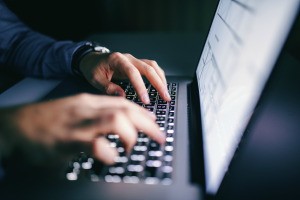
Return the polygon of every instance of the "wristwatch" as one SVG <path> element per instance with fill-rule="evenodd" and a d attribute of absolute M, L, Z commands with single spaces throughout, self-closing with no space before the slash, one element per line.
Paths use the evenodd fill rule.
<path fill-rule="evenodd" d="M 110 53 L 110 50 L 108 48 L 101 46 L 98 44 L 94 42 L 87 42 L 77 49 L 73 55 L 72 64 L 72 69 L 74 74 L 78 76 L 82 77 L 82 73 L 79 67 L 80 66 L 80 62 L 84 56 L 91 52 L 97 52 L 101 54 L 105 54 Z"/>

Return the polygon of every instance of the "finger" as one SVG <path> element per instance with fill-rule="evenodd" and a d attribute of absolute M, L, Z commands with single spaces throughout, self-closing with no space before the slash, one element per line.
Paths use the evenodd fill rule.
<path fill-rule="evenodd" d="M 120 139 L 124 146 L 127 152 L 130 152 L 134 145 L 135 145 L 137 138 L 137 130 L 135 126 L 133 125 L 133 121 L 128 118 L 124 112 L 124 109 L 118 109 L 120 110 L 114 112 L 112 116 L 111 123 L 109 123 L 111 128 L 111 132 L 115 134 L 119 135 Z"/>
<path fill-rule="evenodd" d="M 142 60 L 137 59 L 131 55 L 130 54 L 126 54 L 126 55 L 136 67 L 140 72 L 142 74 L 146 76 L 146 77 L 150 82 L 157 90 L 163 99 L 167 101 L 170 101 L 171 99 L 169 95 L 167 87 L 165 83 L 161 78 L 155 69 L 155 68 L 145 62 L 141 61 Z"/>
<path fill-rule="evenodd" d="M 145 108 L 138 105 L 137 104 L 127 100 L 124 100 L 124 108 L 125 108 L 137 114 L 142 114 L 143 116 L 148 118 L 149 120 L 154 121 L 156 120 L 156 115 Z"/>
<path fill-rule="evenodd" d="M 109 116 L 102 116 L 107 114 L 104 113 L 103 115 L 95 119 L 90 119 L 89 121 L 91 122 L 87 122 L 88 124 L 76 126 L 74 126 L 72 131 L 70 132 L 68 137 L 64 138 L 67 140 L 77 141 L 84 142 L 89 142 L 93 141 L 96 137 L 100 135 L 104 135 L 109 133 L 110 128 L 105 125 L 107 120 L 104 118 L 109 118 Z"/>
<path fill-rule="evenodd" d="M 133 123 L 133 124 L 137 129 L 138 130 L 143 132 L 153 139 L 161 144 L 163 144 L 165 141 L 165 135 L 160 129 L 158 125 L 151 119 L 148 116 L 141 112 L 139 113 L 134 112 L 130 110 L 127 110 L 127 111 L 129 118 Z"/>
<path fill-rule="evenodd" d="M 111 165 L 115 163 L 115 160 L 118 155 L 118 154 L 117 150 L 113 147 L 111 147 L 109 141 L 104 137 L 99 137 L 93 141 L 93 153 L 96 158 L 100 160 L 105 164 L 107 165 Z"/>
<path fill-rule="evenodd" d="M 72 126 L 71 124 L 69 128 L 71 130 L 64 139 L 67 140 L 86 142 L 90 142 L 100 135 L 104 135 L 109 133 L 111 131 L 110 122 L 115 108 L 112 109 L 108 108 L 99 108 L 97 109 L 89 107 L 84 109 L 82 108 L 73 113 L 76 115 L 72 118 L 74 119 Z M 98 95 L 94 95 L 95 97 Z M 101 102 L 99 98 L 98 101 L 100 101 Z"/>
<path fill-rule="evenodd" d="M 70 138 L 66 138 L 66 140 L 70 140 L 77 141 L 86 142 L 90 142 L 100 135 L 105 135 L 109 133 L 113 133 L 119 135 L 121 140 L 124 144 L 127 151 L 130 151 L 136 142 L 137 134 L 137 129 L 133 125 L 133 124 L 124 113 L 124 108 L 117 108 L 110 107 L 112 108 L 100 109 L 94 113 L 94 116 L 90 118 L 89 122 L 84 126 L 80 126 L 74 127 L 72 132 L 69 135 Z"/>
<path fill-rule="evenodd" d="M 127 57 L 120 53 L 114 53 L 110 55 L 110 57 L 111 61 L 109 62 L 112 69 L 119 72 L 119 73 L 127 76 L 133 86 L 142 102 L 146 104 L 150 104 L 150 100 L 143 80 L 141 75 L 139 71 L 131 62 Z"/>
<path fill-rule="evenodd" d="M 76 112 L 72 112 L 72 119 L 76 119 L 72 122 L 77 122 L 81 120 L 88 119 L 95 119 L 99 117 L 102 113 L 101 109 L 129 109 L 139 113 L 143 113 L 153 120 L 155 120 L 156 116 L 152 113 L 150 112 L 146 109 L 122 97 L 115 97 L 103 95 L 87 94 L 80 94 L 74 97 L 70 97 L 66 98 L 68 103 L 75 102 L 76 104 L 76 108 L 77 106 Z"/>
<path fill-rule="evenodd" d="M 164 71 L 160 68 L 162 67 L 159 67 L 156 61 L 145 59 L 140 59 L 144 62 L 153 67 L 161 79 L 165 86 L 167 86 L 167 83 Z"/>
<path fill-rule="evenodd" d="M 150 117 L 155 120 L 155 115 L 154 115 L 150 112 L 144 108 L 122 97 L 115 97 L 103 95 L 88 94 L 84 93 L 82 94 L 77 95 L 74 97 L 68 97 L 68 102 L 75 102 L 77 107 L 80 107 L 80 112 L 73 113 L 74 116 L 72 118 L 80 119 L 81 116 L 90 118 L 95 117 L 98 115 L 97 110 L 101 109 L 110 108 L 116 109 L 119 108 L 126 108 L 134 110 L 137 112 L 142 112 L 149 115 L 149 117 Z M 81 115 L 79 116 L 77 118 L 77 115 Z"/>
<path fill-rule="evenodd" d="M 110 82 L 106 83 L 104 86 L 105 88 L 105 92 L 110 95 L 119 96 L 125 97 L 126 95 L 123 89 L 118 85 L 114 83 Z"/>
<path fill-rule="evenodd" d="M 97 76 L 93 79 L 89 80 L 93 86 L 100 90 L 105 92 L 105 93 L 110 95 L 121 96 L 125 97 L 126 95 L 123 89 L 118 85 L 110 81 L 112 79 L 105 77 L 99 76 Z"/>
<path fill-rule="evenodd" d="M 141 101 L 146 104 L 149 104 L 150 102 L 149 96 L 143 80 L 140 73 L 133 64 L 129 64 L 126 70 L 128 72 L 126 72 L 130 81 Z"/>
<path fill-rule="evenodd" d="M 111 114 L 109 122 L 102 123 L 106 128 L 101 127 L 107 132 L 113 133 L 119 135 L 120 139 L 123 143 L 128 153 L 136 143 L 137 135 L 137 130 L 141 130 L 154 140 L 162 144 L 165 142 L 165 134 L 161 132 L 158 125 L 156 124 L 151 115 L 147 110 L 139 106 L 134 105 L 130 106 L 130 105 L 125 109 L 120 109 L 112 111 L 113 109 L 108 110 L 113 113 Z"/>

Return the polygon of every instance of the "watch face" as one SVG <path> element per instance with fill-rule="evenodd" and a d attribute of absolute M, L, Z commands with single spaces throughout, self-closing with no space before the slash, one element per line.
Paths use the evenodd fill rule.
<path fill-rule="evenodd" d="M 110 51 L 110 50 L 104 47 L 100 46 L 95 46 L 94 49 L 95 51 L 103 53 L 109 53 Z"/>

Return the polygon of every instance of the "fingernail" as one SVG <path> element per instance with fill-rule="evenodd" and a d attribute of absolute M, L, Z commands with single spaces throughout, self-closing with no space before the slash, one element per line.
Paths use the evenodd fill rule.
<path fill-rule="evenodd" d="M 155 121 L 156 117 L 156 116 L 153 112 L 149 111 L 148 114 L 149 112 L 150 117 L 154 119 Z"/>
<path fill-rule="evenodd" d="M 145 104 L 149 104 L 150 102 L 150 101 L 149 97 L 147 93 L 146 92 L 143 96 L 142 94 L 142 100 Z"/>
<path fill-rule="evenodd" d="M 159 139 L 160 137 L 159 141 L 160 139 L 161 143 L 164 143 L 166 139 L 165 133 L 161 132 L 159 134 Z"/>
<path fill-rule="evenodd" d="M 168 91 L 167 90 L 164 94 L 165 99 L 169 99 L 170 101 L 171 98 Z"/>

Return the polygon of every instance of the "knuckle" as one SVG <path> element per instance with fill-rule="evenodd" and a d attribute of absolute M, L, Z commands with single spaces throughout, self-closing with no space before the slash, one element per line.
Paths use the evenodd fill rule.
<path fill-rule="evenodd" d="M 156 66 L 157 64 L 158 63 L 154 60 L 149 60 L 149 64 L 153 66 Z"/>
<path fill-rule="evenodd" d="M 130 58 L 134 57 L 129 53 L 124 53 L 125 56 Z"/>
<path fill-rule="evenodd" d="M 148 74 L 152 74 L 156 71 L 153 69 L 154 68 L 148 65 L 145 65 L 144 68 L 146 73 Z"/>
<path fill-rule="evenodd" d="M 139 73 L 138 69 L 132 66 L 128 66 L 127 68 L 126 66 L 126 70 L 128 74 L 133 75 Z"/>
<path fill-rule="evenodd" d="M 150 63 L 153 65 L 158 65 L 158 63 L 154 60 L 150 60 Z"/>
<path fill-rule="evenodd" d="M 118 125 L 121 119 L 122 114 L 123 114 L 121 110 L 120 109 L 115 109 L 112 113 L 111 112 L 110 119 L 115 128 L 117 125 L 117 123 Z"/>
<path fill-rule="evenodd" d="M 114 52 L 110 54 L 110 57 L 113 61 L 114 60 L 120 59 L 123 55 L 122 53 L 118 52 Z"/>
<path fill-rule="evenodd" d="M 82 93 L 77 95 L 77 100 L 80 101 L 86 101 L 90 99 L 91 95 L 87 93 Z"/>
<path fill-rule="evenodd" d="M 123 106 L 127 106 L 128 104 L 129 102 L 130 104 L 130 101 L 123 97 L 118 96 L 113 98 L 117 98 L 115 99 L 117 100 L 119 105 Z"/>
<path fill-rule="evenodd" d="M 104 89 L 106 93 L 109 93 L 110 92 L 113 85 L 112 84 L 109 84 L 105 85 Z"/>

